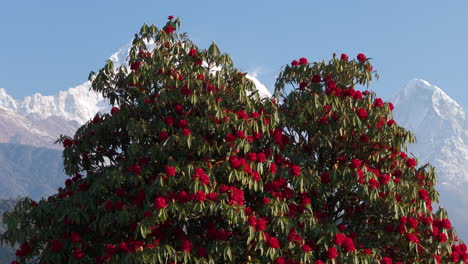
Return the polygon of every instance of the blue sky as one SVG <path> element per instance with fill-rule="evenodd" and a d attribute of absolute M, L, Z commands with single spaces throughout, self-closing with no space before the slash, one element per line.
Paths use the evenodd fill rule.
<path fill-rule="evenodd" d="M 371 86 L 381 97 L 388 99 L 412 78 L 422 78 L 442 88 L 446 93 L 468 110 L 467 85 L 465 80 L 468 75 L 468 1 L 397 0 L 391 1 L 360 0 L 344 1 L 180 1 L 23 1 L 6 1 L 0 10 L 0 86 L 17 99 L 37 92 L 47 95 L 78 85 L 85 81 L 90 71 L 99 69 L 110 55 L 128 42 L 143 23 L 163 25 L 168 15 L 180 16 L 182 23 L 182 32 L 188 32 L 190 38 L 204 49 L 214 40 L 222 50 L 230 54 L 238 68 L 253 74 L 272 91 L 276 75 L 282 66 L 299 57 L 307 57 L 309 61 L 328 60 L 334 52 L 339 54 L 343 52 L 352 57 L 361 52 L 373 58 L 374 67 L 382 77 Z"/>

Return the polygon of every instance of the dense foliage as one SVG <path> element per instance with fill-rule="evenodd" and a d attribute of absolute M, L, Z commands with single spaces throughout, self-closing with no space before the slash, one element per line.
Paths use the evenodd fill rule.
<path fill-rule="evenodd" d="M 468 260 L 465 244 L 459 242 L 444 209 L 432 214 L 432 201 L 437 201 L 438 195 L 434 188 L 436 177 L 431 165 L 417 166 L 417 160 L 404 152 L 407 143 L 413 141 L 413 135 L 392 121 L 392 103 L 384 102 L 373 93 L 353 88 L 367 86 L 375 74 L 368 58 L 361 54 L 351 61 L 345 54 L 328 62 L 310 63 L 304 58 L 292 62 L 279 74 L 274 98 L 260 98 L 252 82 L 234 67 L 229 57 L 212 44 L 207 50 L 200 50 L 184 35 L 175 34 L 180 21 L 171 17 L 162 29 L 144 25 L 134 39 L 129 58 L 129 67 L 115 68 L 110 62 L 96 74 L 91 75 L 94 90 L 100 92 L 115 105 L 110 114 L 100 114 L 79 129 L 73 138 L 62 137 L 65 170 L 70 177 L 58 194 L 37 202 L 24 198 L 12 213 L 6 214 L 7 231 L 3 237 L 6 242 L 22 244 L 17 253 L 19 263 L 26 263 L 34 256 L 39 256 L 41 263 L 380 263 L 460 263 Z"/>

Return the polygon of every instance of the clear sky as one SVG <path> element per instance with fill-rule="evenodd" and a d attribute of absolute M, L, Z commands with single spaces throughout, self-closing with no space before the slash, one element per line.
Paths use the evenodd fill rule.
<path fill-rule="evenodd" d="M 182 21 L 182 32 L 188 32 L 190 38 L 202 48 L 207 48 L 213 39 L 223 51 L 229 53 L 239 69 L 253 74 L 271 90 L 277 74 L 283 65 L 301 57 L 314 61 L 331 58 L 332 53 L 347 53 L 351 58 L 361 52 L 373 58 L 374 67 L 382 77 L 371 86 L 382 97 L 387 99 L 413 78 L 422 78 L 440 87 L 467 110 L 468 106 L 467 88 L 468 64 L 468 1 L 412 0 L 378 1 L 374 0 L 280 1 L 271 0 L 233 1 L 155 1 L 86 0 L 74 1 L 3 1 L 0 11 L 0 87 L 6 89 L 9 94 L 18 99 L 37 92 L 48 96 L 77 85 L 86 80 L 90 71 L 99 69 L 110 55 L 129 42 L 143 23 L 163 25 L 168 15 L 179 16 Z"/>

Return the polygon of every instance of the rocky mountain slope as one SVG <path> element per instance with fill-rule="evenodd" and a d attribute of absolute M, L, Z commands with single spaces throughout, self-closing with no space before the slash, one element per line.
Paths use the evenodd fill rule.
<path fill-rule="evenodd" d="M 16 144 L 10 144 L 0 143 L 0 199 L 23 197 L 28 196 L 33 199 L 38 200 L 43 197 L 56 193 L 59 186 L 62 186 L 66 178 L 63 170 L 62 159 L 62 155 L 61 151 L 47 148 L 40 148 L 31 146 Z"/>

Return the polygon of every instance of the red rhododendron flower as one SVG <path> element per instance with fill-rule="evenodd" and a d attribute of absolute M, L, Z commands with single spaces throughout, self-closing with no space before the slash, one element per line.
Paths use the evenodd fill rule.
<path fill-rule="evenodd" d="M 164 27 L 164 31 L 169 34 L 173 34 L 174 30 L 174 28 L 172 26 L 168 25 Z"/>
<path fill-rule="evenodd" d="M 376 98 L 373 103 L 375 105 L 373 106 L 379 107 L 383 107 L 383 100 L 380 98 Z"/>
<path fill-rule="evenodd" d="M 261 163 L 267 162 L 266 161 L 266 155 L 264 153 L 260 152 L 261 153 L 257 153 L 257 161 Z"/>
<path fill-rule="evenodd" d="M 167 205 L 166 199 L 163 197 L 157 197 L 156 199 L 155 197 L 154 204 L 155 208 L 160 209 L 165 208 Z"/>
<path fill-rule="evenodd" d="M 169 137 L 169 133 L 166 131 L 162 131 L 158 133 L 158 137 L 159 139 L 164 141 L 168 139 Z"/>
<path fill-rule="evenodd" d="M 111 111 L 111 115 L 114 115 L 120 111 L 121 110 L 117 107 L 112 107 Z"/>
<path fill-rule="evenodd" d="M 79 233 L 77 232 L 71 232 L 70 237 L 70 241 L 73 242 L 79 242 L 81 239 L 81 237 Z"/>
<path fill-rule="evenodd" d="M 297 60 L 293 60 L 291 63 L 292 66 L 299 66 L 299 62 Z"/>
<path fill-rule="evenodd" d="M 349 252 L 353 252 L 355 251 L 355 247 L 353 239 L 349 237 L 347 237 L 344 241 L 342 245 L 343 249 L 345 249 L 345 251 Z"/>
<path fill-rule="evenodd" d="M 177 196 L 177 201 L 181 203 L 185 203 L 189 202 L 191 198 L 189 194 L 185 191 L 180 191 L 178 195 Z"/>
<path fill-rule="evenodd" d="M 451 261 L 455 263 L 459 262 L 460 257 L 460 253 L 455 251 L 452 251 L 451 255 L 450 256 Z"/>
<path fill-rule="evenodd" d="M 183 242 L 181 246 L 181 250 L 186 252 L 189 253 L 190 253 L 193 247 L 193 245 L 190 241 L 187 240 L 183 241 Z"/>
<path fill-rule="evenodd" d="M 120 252 L 124 252 L 125 253 L 130 251 L 129 247 L 128 247 L 127 243 L 123 242 L 121 242 L 120 244 L 119 242 L 118 249 Z"/>
<path fill-rule="evenodd" d="M 164 121 L 167 125 L 172 126 L 174 125 L 175 121 L 174 117 L 170 116 L 166 116 L 164 120 Z"/>
<path fill-rule="evenodd" d="M 337 249 L 334 247 L 330 247 L 327 251 L 326 256 L 327 254 L 327 257 L 331 259 L 335 259 L 338 255 Z"/>
<path fill-rule="evenodd" d="M 169 176 L 174 176 L 176 175 L 176 171 L 174 167 L 172 166 L 166 166 L 165 171 L 165 173 Z"/>
<path fill-rule="evenodd" d="M 257 154 L 252 152 L 248 152 L 250 153 L 247 153 L 247 159 L 250 161 L 256 161 L 257 159 Z"/>
<path fill-rule="evenodd" d="M 300 166 L 296 165 L 292 166 L 290 170 L 290 174 L 295 177 L 299 176 L 301 174 L 301 170 Z"/>
<path fill-rule="evenodd" d="M 411 167 L 415 167 L 416 165 L 416 160 L 412 158 L 408 158 L 405 163 L 407 165 L 405 166 Z"/>
<path fill-rule="evenodd" d="M 238 130 L 236 133 L 236 137 L 241 139 L 245 139 L 246 137 L 246 135 L 244 131 L 242 130 Z"/>
<path fill-rule="evenodd" d="M 331 182 L 330 174 L 326 172 L 325 172 L 320 175 L 321 183 L 323 184 L 327 184 Z"/>
<path fill-rule="evenodd" d="M 73 250 L 72 254 L 74 258 L 75 259 L 79 260 L 83 258 L 84 256 L 84 252 L 80 249 L 77 249 Z"/>
<path fill-rule="evenodd" d="M 381 259 L 380 264 L 392 264 L 392 262 L 393 262 L 391 258 L 387 257 L 385 257 Z"/>
<path fill-rule="evenodd" d="M 111 255 L 109 256 L 113 255 L 116 251 L 117 250 L 115 245 L 111 244 L 107 244 L 105 245 L 104 246 L 104 252 L 109 255 Z"/>
<path fill-rule="evenodd" d="M 206 195 L 208 200 L 212 201 L 216 201 L 217 199 L 218 194 L 216 193 L 209 193 Z"/>
<path fill-rule="evenodd" d="M 254 216 L 249 216 L 248 218 L 248 222 L 249 226 L 251 226 L 255 227 L 257 223 L 257 218 Z"/>
<path fill-rule="evenodd" d="M 321 81 L 321 76 L 317 74 L 313 75 L 313 76 L 311 80 L 313 83 L 320 83 Z"/>
<path fill-rule="evenodd" d="M 264 218 L 259 218 L 257 222 L 256 228 L 256 230 L 261 231 L 262 231 L 266 230 L 267 222 L 268 221 Z"/>
<path fill-rule="evenodd" d="M 196 192 L 194 196 L 194 200 L 198 202 L 204 202 L 206 199 L 206 195 L 204 191 L 200 190 Z"/>
<path fill-rule="evenodd" d="M 428 191 L 424 189 L 420 189 L 418 192 L 418 196 L 422 199 L 424 200 L 428 199 L 428 195 L 429 195 Z"/>
<path fill-rule="evenodd" d="M 182 119 L 177 122 L 177 126 L 180 128 L 187 128 L 188 126 L 188 121 L 184 119 Z"/>
<path fill-rule="evenodd" d="M 182 129 L 182 133 L 184 136 L 188 136 L 191 135 L 191 130 L 187 128 L 183 128 L 185 129 Z"/>
<path fill-rule="evenodd" d="M 346 237 L 345 235 L 341 233 L 337 233 L 334 237 L 334 240 L 333 241 L 335 245 L 340 245 L 345 241 Z"/>
<path fill-rule="evenodd" d="M 349 57 L 348 56 L 348 55 L 343 53 L 343 55 L 342 53 L 340 59 L 344 61 L 348 62 Z"/>
<path fill-rule="evenodd" d="M 383 174 L 379 176 L 378 179 L 380 184 L 383 185 L 387 184 L 390 180 L 390 176 L 387 174 Z"/>
<path fill-rule="evenodd" d="M 372 189 L 376 189 L 380 187 L 380 186 L 379 182 L 375 179 L 369 179 L 369 187 Z"/>
<path fill-rule="evenodd" d="M 16 256 L 25 256 L 29 255 L 32 251 L 31 245 L 27 242 L 24 242 L 18 250 L 16 250 Z"/>
<path fill-rule="evenodd" d="M 307 62 L 309 61 L 305 58 L 303 57 L 299 59 L 299 64 L 302 65 L 309 63 Z"/>
<path fill-rule="evenodd" d="M 197 50 L 195 49 L 191 49 L 188 53 L 189 56 L 191 57 L 195 57 L 197 54 Z"/>
<path fill-rule="evenodd" d="M 268 237 L 267 242 L 268 247 L 276 249 L 277 248 L 279 248 L 279 242 L 277 238 L 275 237 L 270 237 L 272 236 Z"/>
<path fill-rule="evenodd" d="M 282 257 L 279 257 L 275 260 L 274 264 L 286 264 L 286 260 Z"/>
<path fill-rule="evenodd" d="M 72 146 L 74 142 L 72 142 L 74 141 L 68 138 L 66 138 L 63 142 L 63 146 L 66 148 L 68 148 Z"/>
<path fill-rule="evenodd" d="M 410 233 L 406 235 L 406 240 L 407 240 L 413 243 L 419 243 L 420 241 L 416 234 Z"/>
<path fill-rule="evenodd" d="M 136 164 L 132 165 L 127 169 L 130 171 L 130 172 L 136 175 L 137 175 L 141 174 L 142 170 L 140 166 Z"/>
<path fill-rule="evenodd" d="M 442 219 L 442 223 L 441 226 L 445 229 L 451 229 L 452 227 L 451 223 L 449 219 Z M 466 246 L 463 244 L 461 245 L 465 247 L 465 251 L 466 250 Z"/>
<path fill-rule="evenodd" d="M 354 159 L 352 159 L 350 163 L 350 167 L 353 168 L 360 168 L 362 165 L 361 160 L 360 160 L 356 158 Z"/>
<path fill-rule="evenodd" d="M 367 111 L 363 108 L 362 107 L 358 109 L 357 108 L 356 112 L 359 118 L 362 119 L 366 119 L 368 116 Z"/>
<path fill-rule="evenodd" d="M 357 56 L 358 61 L 363 62 L 365 62 L 367 59 L 365 55 L 361 53 L 360 52 Z"/>
<path fill-rule="evenodd" d="M 133 62 L 132 64 L 131 62 L 130 69 L 133 70 L 138 70 L 140 66 L 140 63 L 138 62 Z"/>

